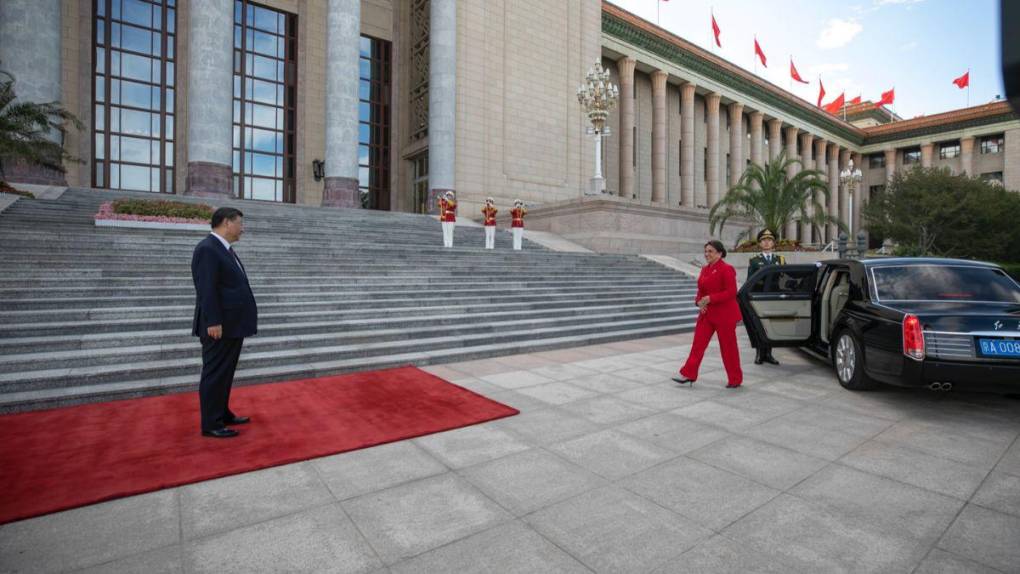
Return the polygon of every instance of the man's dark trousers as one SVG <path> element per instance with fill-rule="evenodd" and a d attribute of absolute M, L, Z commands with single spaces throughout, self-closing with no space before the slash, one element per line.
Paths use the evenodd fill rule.
<path fill-rule="evenodd" d="M 223 428 L 226 422 L 234 418 L 234 414 L 229 410 L 228 401 L 236 368 L 243 344 L 243 338 L 222 338 L 218 340 L 206 336 L 200 338 L 202 346 L 203 366 L 200 382 L 199 391 L 201 410 L 201 428 L 207 431 Z"/>

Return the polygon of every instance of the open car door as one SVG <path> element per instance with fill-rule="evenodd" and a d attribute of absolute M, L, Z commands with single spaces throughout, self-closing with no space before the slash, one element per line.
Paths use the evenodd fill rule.
<path fill-rule="evenodd" d="M 813 264 L 766 266 L 748 279 L 738 293 L 738 299 L 746 328 L 752 341 L 767 341 L 772 347 L 793 346 L 806 346 L 813 336 L 812 330 L 814 323 L 812 319 L 813 305 L 819 267 Z"/>

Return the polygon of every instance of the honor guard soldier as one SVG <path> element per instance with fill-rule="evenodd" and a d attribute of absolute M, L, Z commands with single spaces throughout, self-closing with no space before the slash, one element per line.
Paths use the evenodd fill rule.
<path fill-rule="evenodd" d="M 439 200 L 440 220 L 442 224 L 444 247 L 449 248 L 453 248 L 454 231 L 456 224 L 456 215 L 457 203 L 455 199 L 455 195 L 452 190 L 448 190 Z"/>
<path fill-rule="evenodd" d="M 528 211 L 524 207 L 523 202 L 519 199 L 514 200 L 514 208 L 510 211 L 512 221 L 511 225 L 513 236 L 513 250 L 522 250 L 522 243 L 524 224 L 524 218 Z"/>
<path fill-rule="evenodd" d="M 786 265 L 784 257 L 774 253 L 775 243 L 775 237 L 772 231 L 768 229 L 763 229 L 758 233 L 757 238 L 761 253 L 750 259 L 747 278 L 750 279 L 760 268 L 776 265 Z M 759 341 L 749 327 L 748 331 L 752 344 L 757 350 L 755 364 L 761 364 L 765 362 L 775 365 L 780 363 L 773 357 L 771 348 L 766 341 Z"/>
<path fill-rule="evenodd" d="M 486 199 L 485 204 L 481 210 L 484 217 L 485 241 L 485 249 L 494 249 L 496 224 L 496 215 L 498 211 L 494 206 L 494 199 L 490 197 Z"/>

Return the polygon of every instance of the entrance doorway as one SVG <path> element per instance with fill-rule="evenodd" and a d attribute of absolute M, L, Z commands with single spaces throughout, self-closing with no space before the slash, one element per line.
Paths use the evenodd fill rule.
<path fill-rule="evenodd" d="M 428 150 L 425 150 L 409 159 L 412 164 L 411 176 L 412 194 L 412 208 L 414 213 L 424 214 L 430 212 L 429 198 L 428 159 Z"/>

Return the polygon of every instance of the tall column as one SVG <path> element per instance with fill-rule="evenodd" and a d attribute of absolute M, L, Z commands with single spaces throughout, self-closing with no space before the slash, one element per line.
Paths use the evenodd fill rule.
<path fill-rule="evenodd" d="M 666 202 L 666 170 L 667 136 L 668 129 L 666 111 L 667 73 L 657 69 L 651 74 L 653 107 L 652 154 L 652 189 L 651 202 L 656 203 Z"/>
<path fill-rule="evenodd" d="M 782 120 L 778 119 L 771 119 L 768 121 L 769 141 L 769 160 L 770 162 L 776 158 L 781 153 L 781 140 Z"/>
<path fill-rule="evenodd" d="M 815 169 L 822 172 L 821 179 L 828 182 L 828 172 L 826 151 L 828 146 L 828 142 L 821 138 L 815 138 Z M 827 202 L 823 193 L 817 192 L 814 197 L 816 202 L 820 204 L 822 213 L 827 213 Z M 814 239 L 816 243 L 825 244 L 826 227 L 822 226 L 816 232 L 817 234 Z"/>
<path fill-rule="evenodd" d="M 847 186 L 841 184 L 839 187 L 839 212 L 838 219 L 845 225 L 849 225 L 849 213 L 848 209 L 849 197 Z M 840 150 L 839 163 L 839 170 L 841 171 L 847 168 L 851 155 L 850 150 L 844 148 Z"/>
<path fill-rule="evenodd" d="M 921 149 L 921 168 L 930 168 L 932 165 L 934 145 L 933 143 L 924 143 L 920 145 Z"/>
<path fill-rule="evenodd" d="M 634 80 L 634 73 L 636 62 L 635 58 L 625 57 L 617 61 L 620 86 L 619 104 L 620 108 L 620 121 L 619 148 L 620 152 L 619 169 L 619 193 L 621 197 L 632 198 L 634 194 L 634 177 L 635 173 L 634 160 L 634 137 L 635 115 Z"/>
<path fill-rule="evenodd" d="M 804 133 L 800 135 L 802 168 L 805 170 L 810 170 L 814 169 L 813 149 L 813 135 L 809 133 Z M 812 243 L 812 227 L 810 223 L 801 222 L 801 232 L 800 236 L 803 243 Z M 807 205 L 807 211 L 808 215 L 813 214 L 813 205 Z"/>
<path fill-rule="evenodd" d="M 729 117 L 730 135 L 729 139 L 730 149 L 730 179 L 727 186 L 731 188 L 738 183 L 743 173 L 745 164 L 743 156 L 743 145 L 745 138 L 743 128 L 743 111 L 744 105 L 740 103 L 734 102 L 728 105 Z"/>
<path fill-rule="evenodd" d="M 835 143 L 830 143 L 828 149 L 829 200 L 827 214 L 838 219 L 839 209 L 839 145 Z M 833 224 L 828 224 L 827 242 L 835 241 L 838 237 L 838 230 L 837 226 Z"/>
<path fill-rule="evenodd" d="M 759 111 L 753 111 L 749 117 L 751 138 L 750 145 L 750 152 L 751 162 L 756 165 L 763 165 L 763 113 Z"/>
<path fill-rule="evenodd" d="M 854 238 L 861 229 L 861 208 L 867 196 L 868 190 L 863 177 L 856 185 L 853 191 L 852 200 L 852 205 L 848 207 L 849 218 L 852 218 L 853 223 L 852 228 Z M 863 155 L 857 151 L 852 154 L 855 169 L 861 169 L 863 174 Z"/>
<path fill-rule="evenodd" d="M 892 181 L 894 175 L 896 170 L 897 150 L 894 148 L 884 150 L 885 158 L 886 179 L 887 183 Z"/>
<path fill-rule="evenodd" d="M 707 198 L 706 207 L 711 208 L 719 199 L 720 178 L 719 145 L 719 117 L 720 93 L 710 93 L 706 98 L 707 136 L 707 160 L 706 186 Z"/>
<path fill-rule="evenodd" d="M 683 207 L 695 207 L 695 168 L 694 164 L 695 150 L 694 112 L 695 84 L 688 82 L 681 87 L 681 193 Z"/>
<path fill-rule="evenodd" d="M 456 118 L 456 73 L 457 59 L 456 50 L 457 10 L 455 0 L 432 0 L 430 4 L 429 59 L 429 124 L 428 129 L 429 181 L 430 193 L 433 197 L 438 194 L 455 188 L 455 175 L 456 157 L 455 150 Z M 353 70 L 344 70 L 349 74 Z"/>
<path fill-rule="evenodd" d="M 61 67 L 61 0 L 0 0 L 0 66 L 16 78 L 15 91 L 18 102 L 48 103 L 62 100 Z M 4 165 L 6 177 L 11 181 L 34 184 L 66 185 L 64 174 L 58 171 L 8 160 Z M 47 135 L 51 141 L 59 142 L 60 134 L 56 130 Z"/>
<path fill-rule="evenodd" d="M 973 177 L 973 152 L 975 141 L 975 137 L 960 138 L 961 154 L 960 158 L 961 172 L 969 176 Z"/>
<path fill-rule="evenodd" d="M 228 198 L 232 196 L 232 99 L 225 96 L 233 92 L 233 26 L 234 6 L 232 0 L 195 0 L 189 4 L 189 35 L 187 157 L 186 195 Z"/>
<path fill-rule="evenodd" d="M 787 160 L 800 160 L 797 151 L 799 129 L 793 126 L 786 126 L 785 131 L 786 146 L 785 153 Z M 797 239 L 798 221 L 794 220 L 788 223 L 785 236 L 790 239 Z M 787 168 L 787 177 L 791 178 L 799 172 L 800 168 L 799 164 L 790 164 Z"/>
<path fill-rule="evenodd" d="M 351 208 L 360 206 L 359 181 L 358 177 L 359 163 L 358 157 L 359 141 L 358 135 L 359 77 L 349 72 L 358 68 L 360 56 L 360 0 L 329 0 L 327 18 L 326 117 L 325 182 L 322 200 L 322 206 Z"/>

